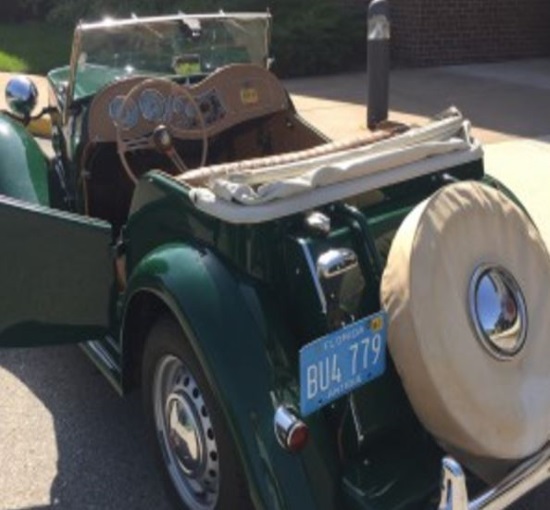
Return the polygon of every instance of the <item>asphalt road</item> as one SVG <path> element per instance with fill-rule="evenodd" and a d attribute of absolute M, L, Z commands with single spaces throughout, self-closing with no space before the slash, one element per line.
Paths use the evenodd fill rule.
<path fill-rule="evenodd" d="M 47 348 L 0 350 L 0 510 L 39 510 L 48 508 L 73 510 L 169 510 L 145 435 L 139 393 L 122 400 L 77 346 Z"/>
<path fill-rule="evenodd" d="M 77 346 L 47 348 L 0 350 L 0 510 L 171 510 L 167 502 L 146 441 L 139 393 L 121 400 Z M 545 510 L 550 496 L 550 487 L 546 486 L 516 506 L 514 510 Z"/>

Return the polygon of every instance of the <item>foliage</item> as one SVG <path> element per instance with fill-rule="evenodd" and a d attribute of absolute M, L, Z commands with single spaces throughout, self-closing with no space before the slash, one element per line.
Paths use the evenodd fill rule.
<path fill-rule="evenodd" d="M 174 13 L 182 10 L 188 13 L 199 12 L 211 12 L 220 9 L 220 3 L 213 0 L 189 0 L 183 1 L 179 0 L 63 0 L 56 3 L 47 16 L 54 21 L 72 23 L 80 19 L 93 20 L 107 16 L 115 16 L 125 17 L 132 13 L 143 15 Z M 231 10 L 238 8 L 245 2 L 233 0 L 228 3 L 232 5 Z M 47 0 L 26 0 L 39 2 Z"/>
<path fill-rule="evenodd" d="M 0 24 L 0 71 L 19 72 L 30 72 L 42 74 L 55 67 L 68 64 L 72 38 L 72 29 L 60 26 L 36 22 L 31 22 L 18 25 L 8 24 Z"/>
<path fill-rule="evenodd" d="M 291 6 L 280 9 L 280 16 L 274 11 L 275 20 L 273 32 L 273 53 L 275 57 L 274 71 L 278 74 L 286 76 L 313 75 L 352 70 L 365 67 L 365 18 L 365 14 L 360 8 L 344 8 L 336 1 L 318 1 L 314 3 L 303 1 L 293 1 Z"/>
<path fill-rule="evenodd" d="M 27 63 L 19 58 L 15 56 L 2 51 L 0 51 L 0 71 L 3 71 L 19 73 L 25 73 L 29 71 L 29 67 Z"/>
<path fill-rule="evenodd" d="M 4 1 L 6 0 L 0 2 L 0 22 L 21 22 L 44 18 L 48 13 L 54 4 L 52 0 L 18 0 Z"/>
<path fill-rule="evenodd" d="M 275 63 L 274 70 L 280 77 L 329 73 L 365 67 L 365 11 L 360 2 L 343 2 L 339 0 L 56 0 L 20 0 L 6 4 L 0 1 L 0 20 L 4 16 L 2 11 L 12 4 L 12 19 L 43 19 L 73 27 L 79 19 L 94 20 L 106 16 L 123 17 L 133 13 L 140 15 L 177 12 L 182 9 L 187 13 L 215 11 L 222 8 L 228 11 L 264 11 L 268 5 L 274 17 L 273 42 L 272 46 Z M 28 63 L 32 71 L 43 71 L 45 64 L 35 59 Z M 49 40 L 34 36 L 35 44 L 41 46 L 43 41 L 50 47 Z M 68 53 L 70 43 L 65 41 L 59 50 Z M 26 61 L 26 51 L 12 53 Z M 0 51 L 7 51 L 2 41 L 4 35 L 0 36 Z"/>

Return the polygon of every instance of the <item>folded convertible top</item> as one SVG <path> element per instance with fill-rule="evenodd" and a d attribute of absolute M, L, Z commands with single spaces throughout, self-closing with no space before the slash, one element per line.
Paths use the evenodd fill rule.
<path fill-rule="evenodd" d="M 472 138 L 470 124 L 457 109 L 451 108 L 422 127 L 416 127 L 389 137 L 381 136 L 379 141 L 360 144 L 347 144 L 349 148 L 333 151 L 323 151 L 323 146 L 314 149 L 311 157 L 303 158 L 290 154 L 200 169 L 202 179 L 196 180 L 197 172 L 182 175 L 176 180 L 192 187 L 190 194 L 197 208 L 211 215 L 232 223 L 258 223 L 285 216 L 348 197 L 476 160 L 482 157 L 482 151 L 478 142 Z M 346 142 L 340 142 L 340 147 L 346 147 Z"/>

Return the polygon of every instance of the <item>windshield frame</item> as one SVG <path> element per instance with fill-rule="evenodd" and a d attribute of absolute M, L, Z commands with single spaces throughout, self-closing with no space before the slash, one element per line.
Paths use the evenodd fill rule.
<path fill-rule="evenodd" d="M 134 17 L 127 19 L 118 19 L 106 18 L 101 21 L 89 23 L 80 22 L 75 29 L 73 39 L 70 62 L 69 81 L 66 91 L 66 98 L 64 112 L 64 122 L 67 122 L 70 109 L 74 101 L 78 64 L 82 49 L 82 36 L 85 32 L 122 27 L 129 27 L 154 23 L 158 23 L 176 21 L 197 20 L 241 20 L 246 21 L 258 19 L 267 21 L 267 27 L 265 41 L 266 65 L 268 65 L 272 22 L 272 15 L 268 12 L 242 13 L 230 13 L 220 12 L 213 14 L 186 14 L 182 13 L 164 16 Z"/>

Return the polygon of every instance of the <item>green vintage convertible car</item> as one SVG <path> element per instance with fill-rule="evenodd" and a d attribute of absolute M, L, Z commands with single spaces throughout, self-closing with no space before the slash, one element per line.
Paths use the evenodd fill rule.
<path fill-rule="evenodd" d="M 187 509 L 358 510 L 438 509 L 442 510 L 503 509 L 549 477 L 550 385 L 547 296 L 550 285 L 550 260 L 538 231 L 514 196 L 484 172 L 482 151 L 460 111 L 449 109 L 422 127 L 385 122 L 360 139 L 332 142 L 298 116 L 281 82 L 269 70 L 270 14 L 217 14 L 107 20 L 77 26 L 70 65 L 49 73 L 53 157 L 46 158 L 26 128 L 37 92 L 28 78 L 12 79 L 5 92 L 11 110 L 0 114 L 0 304 L 0 347 L 78 343 L 121 395 L 140 388 L 157 460 L 176 506 Z"/>

